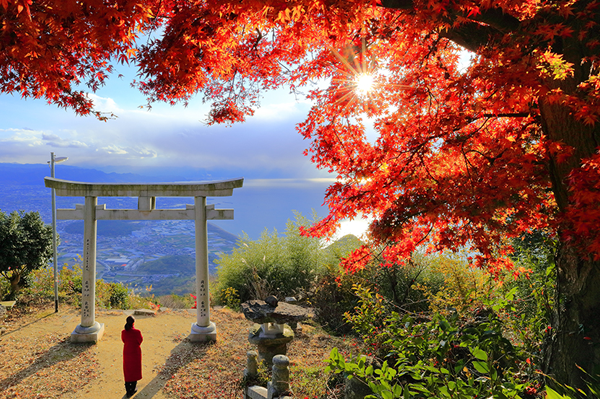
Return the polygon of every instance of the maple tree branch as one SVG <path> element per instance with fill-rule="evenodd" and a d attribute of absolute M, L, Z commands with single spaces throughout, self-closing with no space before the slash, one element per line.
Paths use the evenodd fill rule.
<path fill-rule="evenodd" d="M 439 35 L 474 53 L 478 53 L 479 49 L 486 46 L 490 42 L 492 37 L 498 34 L 496 30 L 488 26 L 478 24 L 473 22 L 474 23 L 463 24 L 457 27 L 447 30 L 439 32 Z"/>
<path fill-rule="evenodd" d="M 498 117 L 496 118 L 505 117 L 510 117 L 521 118 L 530 117 L 532 116 L 530 112 L 517 112 L 515 113 L 508 113 L 488 114 L 483 114 L 483 117 L 490 118 L 491 118 Z"/>
<path fill-rule="evenodd" d="M 444 37 L 473 52 L 477 52 L 479 48 L 490 42 L 494 37 L 518 30 L 521 24 L 519 20 L 509 14 L 504 13 L 502 9 L 498 8 L 491 8 L 475 13 L 466 15 L 456 12 L 450 13 L 448 22 L 453 23 L 459 17 L 465 18 L 470 21 L 463 23 L 456 27 L 439 32 L 440 36 Z M 388 9 L 407 10 L 413 9 L 415 5 L 413 0 L 381 0 L 381 6 Z"/>
<path fill-rule="evenodd" d="M 504 32 L 516 31 L 520 25 L 520 21 L 509 14 L 504 13 L 502 9 L 498 8 L 489 8 L 478 13 L 474 13 L 466 16 L 462 14 L 462 16 L 474 21 L 480 22 L 490 26 L 499 31 Z M 408 10 L 413 9 L 415 5 L 413 0 L 381 0 L 381 6 L 385 8 L 403 10 Z"/>
<path fill-rule="evenodd" d="M 483 118 L 489 119 L 494 118 L 518 118 L 537 117 L 529 112 L 516 112 L 514 113 L 489 113 L 483 114 L 479 116 L 466 118 L 467 123 L 471 123 Z"/>

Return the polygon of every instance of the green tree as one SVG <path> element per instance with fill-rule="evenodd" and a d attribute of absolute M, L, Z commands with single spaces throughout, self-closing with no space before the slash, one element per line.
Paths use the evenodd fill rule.
<path fill-rule="evenodd" d="M 9 215 L 0 211 L 0 274 L 10 282 L 10 290 L 9 297 L 14 299 L 20 287 L 25 284 L 25 279 L 30 272 L 46 265 L 52 256 L 52 230 L 50 226 L 44 224 L 38 212 L 13 212 Z"/>

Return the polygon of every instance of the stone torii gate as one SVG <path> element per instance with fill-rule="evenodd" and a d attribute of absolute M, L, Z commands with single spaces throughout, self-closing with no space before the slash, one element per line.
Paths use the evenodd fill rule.
<path fill-rule="evenodd" d="M 81 323 L 77 326 L 71 336 L 71 342 L 97 342 L 104 334 L 104 325 L 95 321 L 96 254 L 97 220 L 195 220 L 195 225 L 197 314 L 195 323 L 192 322 L 190 340 L 195 341 L 216 340 L 217 330 L 215 323 L 210 321 L 208 276 L 208 245 L 207 220 L 218 220 L 233 219 L 233 209 L 214 209 L 214 205 L 206 205 L 206 197 L 232 196 L 233 189 L 242 187 L 244 178 L 221 181 L 169 183 L 92 183 L 76 182 L 46 177 L 45 182 L 46 187 L 55 189 L 58 196 L 85 196 L 85 205 L 76 205 L 76 209 L 57 209 L 57 218 L 64 220 L 84 220 L 84 247 L 82 279 Z M 97 197 L 138 197 L 138 209 L 106 209 L 106 205 L 97 205 Z M 186 209 L 156 209 L 156 197 L 194 197 L 194 205 L 186 205 Z"/>

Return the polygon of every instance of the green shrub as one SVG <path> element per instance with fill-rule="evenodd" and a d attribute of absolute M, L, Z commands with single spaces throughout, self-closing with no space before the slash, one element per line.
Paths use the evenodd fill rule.
<path fill-rule="evenodd" d="M 304 237 L 299 234 L 299 226 L 307 226 L 313 222 L 296 212 L 296 221 L 288 221 L 285 234 L 281 236 L 275 231 L 271 234 L 267 231 L 263 232 L 259 240 L 251 241 L 246 235 L 242 238 L 232 253 L 223 255 L 218 259 L 217 280 L 214 291 L 218 293 L 223 292 L 229 288 L 236 289 L 241 303 L 250 299 L 263 299 L 269 295 L 275 295 L 279 297 L 305 295 L 323 268 L 323 255 L 320 239 L 312 237 Z M 214 299 L 219 303 L 220 297 Z"/>
<path fill-rule="evenodd" d="M 44 301 L 54 301 L 54 271 L 52 267 L 48 266 L 31 272 L 27 279 L 27 287 L 21 291 L 21 296 Z M 65 266 L 58 270 L 58 281 L 59 279 L 58 290 L 59 302 L 76 306 L 80 305 L 82 286 L 82 273 L 81 269 L 78 265 L 74 265 L 72 270 Z"/>
<path fill-rule="evenodd" d="M 27 278 L 31 272 L 47 266 L 52 256 L 52 231 L 51 226 L 44 224 L 39 213 L 35 212 L 14 211 L 8 215 L 0 210 L 0 277 L 7 279 L 10 283 L 10 290 L 8 297 L 14 301 L 21 288 L 27 285 Z"/>
<path fill-rule="evenodd" d="M 353 274 L 348 274 L 341 271 L 336 272 L 332 271 L 323 275 L 315 287 L 309 301 L 309 305 L 314 308 L 315 316 L 315 321 L 319 323 L 325 330 L 332 334 L 339 335 L 349 334 L 352 330 L 352 326 L 346 319 L 345 314 L 353 310 L 358 305 L 358 299 L 352 289 L 358 282 L 363 281 L 369 282 L 369 278 L 362 278 L 367 274 L 363 271 Z"/>
<path fill-rule="evenodd" d="M 532 360 L 537 364 L 542 364 L 542 350 L 545 339 L 549 339 L 552 334 L 551 326 L 556 296 L 556 270 L 554 261 L 555 251 L 555 243 L 540 232 L 535 232 L 513 241 L 515 249 L 512 259 L 519 274 L 518 278 L 507 278 L 506 290 L 515 289 L 515 303 L 513 309 L 509 309 L 504 318 L 506 328 L 511 330 L 515 336 L 527 349 L 532 355 Z"/>
<path fill-rule="evenodd" d="M 102 280 L 96 280 L 95 305 L 100 308 L 113 309 L 146 308 L 158 308 L 154 296 L 141 296 L 136 294 L 126 286 L 120 283 L 109 283 Z M 47 267 L 35 270 L 29 275 L 27 287 L 20 292 L 23 301 L 54 302 L 54 283 L 53 268 Z M 77 264 L 71 269 L 64 267 L 59 270 L 59 284 L 58 288 L 59 302 L 68 304 L 76 307 L 81 305 L 82 279 L 82 270 Z M 152 287 L 148 287 L 146 291 L 150 291 Z"/>
<path fill-rule="evenodd" d="M 586 387 L 585 391 L 581 389 L 577 389 L 565 384 L 561 384 L 552 377 L 548 376 L 548 379 L 551 385 L 545 387 L 546 399 L 589 399 L 593 398 L 595 399 L 600 398 L 600 374 L 591 374 L 579 366 L 577 364 L 576 366 L 584 376 L 583 379 L 585 383 Z"/>
<path fill-rule="evenodd" d="M 175 309 L 190 309 L 194 305 L 194 301 L 190 295 L 181 295 L 171 294 L 169 295 L 164 295 L 157 298 L 157 302 L 161 307 Z"/>
<path fill-rule="evenodd" d="M 452 254 L 440 254 L 427 256 L 427 275 L 424 279 L 424 283 L 417 282 L 414 287 L 422 292 L 429 308 L 433 312 L 448 316 L 451 312 L 457 312 L 461 315 L 466 315 L 474 308 L 480 306 L 482 301 L 494 296 L 499 286 L 493 279 L 483 271 L 472 267 L 465 258 Z"/>
<path fill-rule="evenodd" d="M 363 244 L 356 239 L 342 251 L 338 251 L 335 256 L 327 255 L 329 259 L 327 270 L 315 286 L 313 295 L 310 299 L 310 304 L 314 307 L 317 320 L 330 332 L 336 334 L 348 334 L 352 329 L 352 324 L 348 322 L 348 318 L 353 314 L 359 302 L 360 297 L 355 290 L 368 290 L 371 295 L 376 293 L 387 309 L 400 309 L 404 311 L 419 312 L 427 310 L 429 304 L 427 295 L 438 291 L 444 282 L 443 276 L 430 266 L 438 258 L 415 255 L 405 264 L 399 264 L 382 266 L 380 260 L 376 258 L 364 268 L 353 273 L 349 273 L 341 269 L 339 265 L 340 260 L 352 250 Z"/>
<path fill-rule="evenodd" d="M 324 251 L 325 261 L 325 267 L 322 274 L 313 287 L 308 303 L 315 310 L 315 320 L 330 333 L 340 335 L 351 333 L 352 328 L 345 318 L 345 313 L 352 310 L 357 305 L 358 300 L 352 289 L 355 284 L 372 281 L 372 269 L 365 269 L 352 274 L 345 272 L 340 266 L 340 261 L 353 250 L 361 246 L 362 242 L 353 236 L 346 236 L 328 246 Z"/>
<path fill-rule="evenodd" d="M 357 285 L 353 288 L 360 302 L 353 312 L 348 314 L 348 321 L 364 341 L 368 350 L 361 358 L 345 359 L 335 351 L 331 352 L 329 370 L 366 381 L 373 392 L 372 398 L 451 398 L 465 399 L 477 397 L 512 398 L 534 399 L 542 386 L 530 346 L 515 338 L 516 332 L 509 328 L 515 325 L 506 322 L 506 317 L 519 311 L 518 287 L 509 288 L 498 283 L 494 295 L 489 298 L 478 297 L 476 301 L 471 302 L 470 310 L 451 310 L 444 307 L 445 315 L 426 312 L 416 313 L 396 311 L 400 308 L 371 288 Z M 366 361 L 366 355 L 381 360 L 372 364 Z"/>
<path fill-rule="evenodd" d="M 0 299 L 2 299 L 7 298 L 10 292 L 10 284 L 8 280 L 4 279 L 0 279 Z"/>
<path fill-rule="evenodd" d="M 111 308 L 122 309 L 129 309 L 129 299 L 130 293 L 129 289 L 120 283 L 109 283 L 109 295 L 108 302 Z"/>
<path fill-rule="evenodd" d="M 225 306 L 226 306 L 237 311 L 240 307 L 240 300 L 239 295 L 236 289 L 232 287 L 229 287 L 217 293 L 219 294 L 219 298 L 218 302 Z"/>

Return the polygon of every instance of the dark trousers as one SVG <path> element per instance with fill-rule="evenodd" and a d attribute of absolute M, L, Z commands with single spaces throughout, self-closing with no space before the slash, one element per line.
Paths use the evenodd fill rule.
<path fill-rule="evenodd" d="M 125 382 L 125 385 L 126 391 L 128 395 L 132 395 L 135 393 L 136 389 L 137 381 L 132 381 L 134 382 Z"/>

